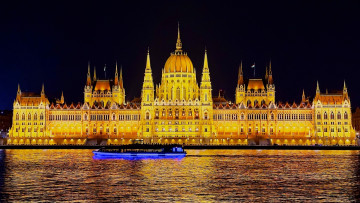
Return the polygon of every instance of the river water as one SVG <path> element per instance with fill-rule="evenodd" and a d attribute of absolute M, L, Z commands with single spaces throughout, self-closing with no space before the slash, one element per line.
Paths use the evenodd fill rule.
<path fill-rule="evenodd" d="M 0 201 L 47 201 L 105 201 L 109 202 L 120 201 L 132 202 L 137 201 L 145 202 L 154 201 L 166 202 L 173 201 L 191 202 L 248 201 L 264 202 L 295 201 L 352 202 L 360 201 L 360 151 L 326 151 L 304 150 L 187 150 L 188 156 L 182 159 L 145 159 L 135 160 L 113 159 L 94 159 L 92 150 L 4 150 L 0 151 Z"/>

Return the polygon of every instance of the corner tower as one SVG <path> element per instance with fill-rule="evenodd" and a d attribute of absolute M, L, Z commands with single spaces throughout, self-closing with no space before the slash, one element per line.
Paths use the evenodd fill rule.
<path fill-rule="evenodd" d="M 245 87 L 243 75 L 242 62 L 241 62 L 239 67 L 238 76 L 238 80 L 236 89 L 235 98 L 235 102 L 236 104 L 240 104 L 240 103 L 245 101 Z"/>
<path fill-rule="evenodd" d="M 154 107 L 154 86 L 151 67 L 150 62 L 150 57 L 149 50 L 148 50 L 146 62 L 146 66 L 145 70 L 144 79 L 141 96 L 141 117 L 140 115 L 142 126 L 141 124 L 141 129 L 142 138 L 146 141 L 144 142 L 149 142 L 152 137 L 153 133 Z"/>

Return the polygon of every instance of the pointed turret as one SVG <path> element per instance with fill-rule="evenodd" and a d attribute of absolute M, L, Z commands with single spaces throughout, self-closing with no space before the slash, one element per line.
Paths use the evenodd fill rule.
<path fill-rule="evenodd" d="M 347 87 L 344 79 L 343 95 L 346 97 L 348 97 L 348 92 Z"/>
<path fill-rule="evenodd" d="M 18 82 L 18 86 L 17 95 L 21 95 L 21 93 L 20 84 Z"/>
<path fill-rule="evenodd" d="M 347 92 L 347 89 L 345 79 L 344 82 L 343 92 Z"/>
<path fill-rule="evenodd" d="M 118 73 L 117 61 L 116 60 L 116 65 L 115 69 L 117 69 L 115 71 L 114 84 L 116 87 L 119 83 L 118 82 L 119 78 Z"/>
<path fill-rule="evenodd" d="M 316 95 L 316 96 L 320 95 L 320 93 L 319 82 L 317 81 Z"/>
<path fill-rule="evenodd" d="M 304 90 L 303 88 L 302 98 L 302 102 L 305 102 L 306 101 L 305 92 L 304 94 Z"/>
<path fill-rule="evenodd" d="M 93 81 L 96 81 L 97 80 L 96 73 L 96 67 L 94 65 L 94 70 Z"/>
<path fill-rule="evenodd" d="M 42 85 L 41 95 L 45 95 L 44 86 L 44 82 Z"/>
<path fill-rule="evenodd" d="M 41 96 L 42 100 L 45 99 L 45 93 L 44 86 L 44 82 L 42 85 Z"/>
<path fill-rule="evenodd" d="M 88 62 L 88 67 L 87 80 L 86 85 L 89 86 L 91 85 L 92 81 L 91 81 L 90 66 L 90 62 Z"/>
<path fill-rule="evenodd" d="M 243 73 L 242 64 L 242 60 L 239 67 L 238 76 L 238 86 L 243 85 L 244 84 Z"/>
<path fill-rule="evenodd" d="M 203 68 L 205 69 L 206 67 L 207 71 L 209 69 L 208 64 L 207 51 L 205 47 L 204 63 Z"/>
<path fill-rule="evenodd" d="M 62 90 L 61 99 L 60 100 L 61 104 L 64 104 L 64 97 L 63 92 Z"/>
<path fill-rule="evenodd" d="M 265 79 L 266 80 L 268 80 L 268 67 L 266 66 Z"/>
<path fill-rule="evenodd" d="M 180 54 L 182 51 L 182 43 L 180 37 L 180 31 L 179 22 L 178 25 L 178 35 L 177 39 L 176 48 L 175 54 Z"/>
<path fill-rule="evenodd" d="M 271 61 L 270 59 L 269 67 L 268 80 L 268 84 L 273 84 L 272 70 L 271 67 Z"/>
<path fill-rule="evenodd" d="M 123 88 L 123 77 L 122 72 L 122 68 L 121 66 L 119 80 L 119 84 L 120 88 Z"/>

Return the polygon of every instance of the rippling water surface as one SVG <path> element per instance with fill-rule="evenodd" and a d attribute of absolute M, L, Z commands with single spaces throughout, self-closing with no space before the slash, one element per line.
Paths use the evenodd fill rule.
<path fill-rule="evenodd" d="M 0 201 L 7 201 L 140 201 L 189 201 L 193 202 L 218 201 L 296 201 L 356 202 L 360 200 L 360 151 L 323 151 L 279 150 L 187 150 L 188 156 L 182 159 L 151 159 L 133 160 L 111 159 L 94 159 L 91 150 L 2 150 L 0 154 Z"/>

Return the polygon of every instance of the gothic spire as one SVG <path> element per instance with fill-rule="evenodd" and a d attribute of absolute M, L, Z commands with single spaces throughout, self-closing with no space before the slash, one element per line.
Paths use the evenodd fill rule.
<path fill-rule="evenodd" d="M 89 86 L 91 85 L 91 81 L 90 66 L 90 61 L 88 61 L 88 67 L 87 80 L 86 85 Z"/>
<path fill-rule="evenodd" d="M 44 82 L 42 85 L 41 95 L 45 95 L 44 86 Z"/>
<path fill-rule="evenodd" d="M 268 84 L 273 84 L 272 70 L 271 67 L 271 59 L 269 65 L 268 80 Z"/>
<path fill-rule="evenodd" d="M 267 81 L 268 77 L 268 67 L 266 66 L 265 78 Z"/>
<path fill-rule="evenodd" d="M 316 94 L 320 94 L 319 82 L 317 80 L 317 83 Z"/>
<path fill-rule="evenodd" d="M 120 88 L 123 88 L 123 78 L 122 71 L 122 67 L 121 65 L 120 71 L 119 82 Z"/>
<path fill-rule="evenodd" d="M 115 72 L 114 83 L 114 85 L 118 85 L 118 81 L 119 77 L 118 76 L 118 71 L 117 62 L 116 60 L 116 65 L 115 70 L 116 68 Z"/>
<path fill-rule="evenodd" d="M 209 70 L 208 63 L 207 52 L 206 47 L 205 50 L 204 61 L 203 70 L 207 69 L 208 72 Z"/>
<path fill-rule="evenodd" d="M 97 78 L 96 75 L 96 67 L 94 65 L 94 72 L 93 79 L 95 82 Z"/>
<path fill-rule="evenodd" d="M 306 98 L 305 97 L 304 89 L 303 88 L 302 98 L 302 102 L 305 102 Z"/>
<path fill-rule="evenodd" d="M 18 87 L 17 94 L 19 94 L 20 96 L 21 92 L 20 85 L 18 82 Z"/>
<path fill-rule="evenodd" d="M 238 85 L 243 85 L 244 83 L 243 76 L 242 61 L 241 62 L 239 67 L 238 76 Z"/>
<path fill-rule="evenodd" d="M 60 102 L 61 100 L 61 104 L 65 103 L 64 102 L 64 99 L 63 90 L 61 96 Z"/>
<path fill-rule="evenodd" d="M 210 82 L 210 77 L 208 63 L 207 55 L 207 51 L 205 48 L 204 61 L 202 76 L 201 83 L 206 82 Z"/>

